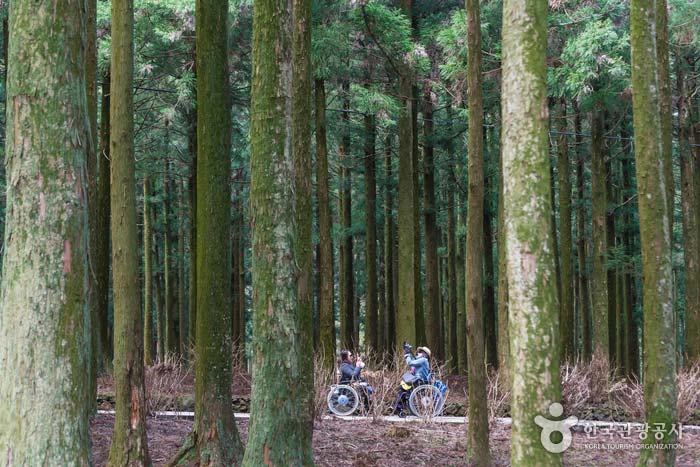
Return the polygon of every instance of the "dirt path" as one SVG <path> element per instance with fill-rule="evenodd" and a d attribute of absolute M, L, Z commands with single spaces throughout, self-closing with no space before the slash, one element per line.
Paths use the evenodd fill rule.
<path fill-rule="evenodd" d="M 314 447 L 317 466 L 358 467 L 378 466 L 395 467 L 410 465 L 442 467 L 463 465 L 466 448 L 465 425 L 452 423 L 394 423 L 383 421 L 375 423 L 365 420 L 324 420 L 316 425 L 314 432 Z M 603 465 L 613 467 L 633 467 L 638 456 L 636 449 L 603 449 L 599 446 L 594 447 L 590 445 L 615 444 L 626 441 L 615 435 L 605 434 L 599 431 L 595 435 L 576 432 L 572 446 L 564 455 L 564 466 L 597 467 Z M 192 421 L 179 419 L 152 419 L 148 420 L 149 445 L 154 466 L 161 466 L 174 454 L 191 427 Z M 96 467 L 105 466 L 114 417 L 110 415 L 100 415 L 92 423 L 93 454 Z M 700 467 L 700 433 L 684 433 L 681 442 L 682 446 L 678 453 L 677 467 Z M 510 426 L 498 425 L 491 432 L 491 447 L 496 466 L 509 466 Z M 246 440 L 248 422 L 240 419 L 237 424 L 242 437 Z"/>

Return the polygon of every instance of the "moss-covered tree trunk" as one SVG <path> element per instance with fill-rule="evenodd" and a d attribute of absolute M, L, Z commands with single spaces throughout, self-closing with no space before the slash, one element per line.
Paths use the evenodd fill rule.
<path fill-rule="evenodd" d="M 660 426 L 664 439 L 654 441 L 660 443 L 674 443 L 676 438 L 671 432 L 672 425 L 678 422 L 676 414 L 675 355 L 675 337 L 673 295 L 673 286 L 668 194 L 663 147 L 658 86 L 657 51 L 655 33 L 655 0 L 632 0 L 630 17 L 631 31 L 633 105 L 639 217 L 644 285 L 643 299 L 644 313 L 644 387 L 646 422 L 651 426 Z M 642 449 L 637 466 L 673 465 L 675 461 L 675 449 Z"/>
<path fill-rule="evenodd" d="M 170 163 L 167 157 L 169 144 L 167 141 L 169 134 L 168 128 L 169 124 L 166 120 L 165 126 L 166 130 L 165 135 L 166 142 L 164 159 L 163 160 L 163 182 L 162 186 L 163 210 L 163 233 L 164 243 L 163 247 L 164 275 L 164 290 L 165 302 L 164 315 L 165 337 L 165 354 L 176 355 L 178 350 L 175 314 L 176 312 L 175 305 L 176 293 L 175 274 L 173 260 L 173 236 L 171 224 L 171 207 L 170 170 Z"/>
<path fill-rule="evenodd" d="M 180 356 L 187 358 L 188 342 L 187 327 L 185 305 L 186 305 L 185 290 L 185 221 L 185 207 L 186 203 L 184 193 L 184 187 L 182 178 L 178 178 L 177 184 L 178 192 L 178 212 L 180 213 L 178 221 L 177 260 L 177 281 L 178 287 L 177 291 L 178 317 L 178 344 Z"/>
<path fill-rule="evenodd" d="M 562 281 L 560 311 L 560 340 L 562 361 L 572 362 L 576 359 L 574 333 L 575 326 L 574 315 L 574 281 L 571 205 L 571 190 L 569 156 L 568 150 L 566 101 L 562 98 L 559 102 L 560 108 L 558 127 L 559 132 L 558 143 L 558 156 L 557 160 L 559 189 L 560 241 L 561 283 Z"/>
<path fill-rule="evenodd" d="M 379 345 L 378 336 L 378 303 L 377 246 L 376 205 L 376 120 L 374 115 L 366 115 L 364 119 L 365 139 L 364 158 L 363 163 L 364 167 L 365 201 L 365 227 L 366 231 L 365 242 L 366 292 L 365 309 L 366 316 L 365 325 L 365 347 L 376 351 Z"/>
<path fill-rule="evenodd" d="M 154 292 L 156 323 L 156 330 L 155 334 L 156 344 L 156 353 L 159 361 L 164 361 L 166 351 L 165 347 L 164 308 L 164 301 L 163 273 L 160 272 L 155 275 L 155 279 L 153 287 Z M 162 248 L 158 243 L 158 236 L 154 231 L 154 236 L 153 240 L 154 246 L 154 263 L 156 267 L 154 269 L 158 270 L 162 268 L 161 253 Z"/>
<path fill-rule="evenodd" d="M 109 290 L 110 268 L 110 225 L 111 211 L 110 177 L 111 167 L 110 144 L 110 112 L 111 78 L 108 71 L 102 75 L 101 117 L 100 134 L 99 159 L 98 163 L 97 216 L 96 228 L 97 232 L 97 245 L 95 254 L 95 287 L 94 292 L 98 314 L 96 325 L 98 329 L 99 348 L 102 356 L 104 368 L 112 368 L 113 346 L 109 323 Z"/>
<path fill-rule="evenodd" d="M 227 34 L 228 0 L 196 0 L 197 91 L 197 212 L 204 215 L 197 215 L 197 283 L 195 419 L 192 431 L 170 465 L 193 464 L 212 466 L 240 465 L 243 451 L 231 408 L 231 359 L 232 347 L 230 302 L 231 298 L 231 255 L 230 238 L 231 228 L 230 113 L 228 83 Z"/>
<path fill-rule="evenodd" d="M 509 386 L 511 365 L 510 352 L 510 341 L 508 329 L 509 325 L 508 299 L 507 261 L 505 224 L 504 211 L 504 187 L 502 157 L 499 160 L 498 191 L 497 247 L 498 263 L 498 287 L 497 291 L 498 323 L 498 345 L 499 367 L 500 374 L 505 376 L 505 380 Z"/>
<path fill-rule="evenodd" d="M 685 278 L 686 346 L 685 354 L 690 361 L 700 358 L 700 272 L 698 264 L 699 257 L 698 236 L 698 212 L 696 191 L 700 188 L 695 186 L 697 166 L 698 161 L 694 160 L 691 148 L 692 132 L 691 112 L 692 102 L 689 96 L 686 81 L 686 57 L 678 57 L 676 65 L 677 87 L 678 96 L 679 132 L 678 140 L 681 165 L 681 183 L 683 226 L 683 235 Z"/>
<path fill-rule="evenodd" d="M 467 447 L 467 464 L 471 466 L 490 466 L 492 462 L 489 447 L 489 431 L 486 390 L 487 386 L 486 372 L 483 309 L 484 297 L 483 278 L 484 256 L 484 197 L 483 104 L 481 62 L 481 34 L 479 0 L 466 0 L 468 61 L 468 105 L 469 109 L 468 132 L 468 196 L 466 254 L 466 299 L 467 337 L 469 421 Z"/>
<path fill-rule="evenodd" d="M 592 290 L 592 348 L 594 356 L 609 359 L 608 287 L 606 263 L 607 251 L 607 234 L 606 213 L 607 209 L 606 180 L 604 140 L 604 111 L 598 103 L 590 114 L 591 134 L 591 167 L 592 245 L 593 243 L 591 284 Z"/>
<path fill-rule="evenodd" d="M 385 155 L 384 216 L 384 247 L 385 267 L 386 321 L 384 325 L 386 330 L 386 342 L 383 350 L 389 352 L 394 352 L 396 332 L 395 326 L 397 311 L 395 298 L 397 286 L 395 279 L 397 275 L 396 266 L 395 247 L 396 231 L 394 220 L 394 209 L 392 157 L 392 153 L 391 136 L 387 136 L 385 143 Z"/>
<path fill-rule="evenodd" d="M 83 1 L 61 0 L 54 3 L 12 2 L 9 11 L 9 37 L 7 89 L 7 119 L 6 148 L 7 188 L 2 285 L 0 295 L 0 466 L 89 465 L 91 461 L 88 414 L 93 406 L 88 381 L 92 355 L 88 268 L 88 211 L 86 158 L 90 149 L 90 126 L 86 96 L 85 67 L 85 10 Z"/>
<path fill-rule="evenodd" d="M 509 303 L 509 327 L 512 361 L 512 385 L 511 408 L 513 423 L 511 447 L 511 464 L 519 466 L 562 466 L 561 455 L 548 452 L 541 443 L 541 428 L 533 422 L 537 415 L 550 418 L 549 406 L 561 398 L 558 347 L 558 309 L 551 227 L 551 211 L 548 142 L 548 113 L 546 91 L 547 0 L 504 0 L 503 12 L 503 97 L 502 101 L 503 131 L 502 135 L 504 192 Z"/>
<path fill-rule="evenodd" d="M 493 247 L 492 216 L 486 201 L 484 207 L 483 225 L 484 257 L 484 268 L 483 272 L 484 280 L 484 295 L 483 306 L 484 328 L 485 350 L 485 360 L 487 365 L 494 369 L 498 367 L 497 340 L 497 314 L 495 301 Z M 489 198 L 491 191 L 489 186 L 490 177 L 486 176 L 484 181 L 485 193 L 485 200 Z M 484 170 L 488 173 L 488 164 Z"/>
<path fill-rule="evenodd" d="M 153 249 L 152 242 L 153 238 L 151 206 L 150 200 L 151 192 L 151 177 L 146 174 L 143 184 L 143 241 L 144 257 L 143 261 L 144 287 L 143 291 L 144 295 L 144 333 L 144 365 L 150 365 L 154 360 L 155 352 L 154 343 L 153 320 L 152 309 L 153 311 L 153 283 L 152 279 L 153 261 Z"/>
<path fill-rule="evenodd" d="M 141 310 L 135 190 L 133 79 L 133 28 L 134 20 L 132 0 L 113 0 L 112 5 L 112 30 L 110 124 L 111 167 L 112 259 L 114 314 L 114 378 L 116 414 L 109 456 L 107 463 L 108 467 L 151 465 L 146 432 L 146 400 L 144 384 L 143 353 L 143 332 Z"/>
<path fill-rule="evenodd" d="M 609 347 L 609 356 L 610 362 L 613 366 L 617 361 L 617 332 L 618 326 L 616 284 L 617 274 L 616 267 L 606 265 L 607 273 L 608 319 Z M 606 247 L 607 255 L 613 255 L 616 245 L 615 209 L 606 208 Z M 606 197 L 607 203 L 612 203 L 616 199 L 613 176 L 613 168 L 616 161 L 608 160 L 605 165 L 606 173 Z"/>
<path fill-rule="evenodd" d="M 99 328 L 96 324 L 99 318 L 96 297 L 94 293 L 96 283 L 95 266 L 95 252 L 97 248 L 97 191 L 98 183 L 97 176 L 98 172 L 97 129 L 97 71 L 96 0 L 86 0 L 86 52 L 85 73 L 87 105 L 90 129 L 89 133 L 90 137 L 87 156 L 87 186 L 89 237 L 89 252 L 88 256 L 89 266 L 89 297 L 91 313 L 91 359 L 89 383 L 91 399 L 96 401 L 97 391 L 97 375 L 103 362 L 99 343 Z"/>
<path fill-rule="evenodd" d="M 303 88 L 298 67 L 293 73 L 294 51 L 300 53 L 299 46 L 293 46 L 295 37 L 301 41 L 297 21 L 309 28 L 310 20 L 307 7 L 291 9 L 292 3 L 282 0 L 255 0 L 254 5 L 253 36 L 253 66 L 251 112 L 251 206 L 253 221 L 253 365 L 252 406 L 256 408 L 251 415 L 248 440 L 243 464 L 251 466 L 266 465 L 312 465 L 309 408 L 304 401 L 309 396 L 307 371 L 312 362 L 311 352 L 304 353 L 304 339 L 311 341 L 305 333 L 304 317 L 299 311 L 299 249 L 295 210 L 295 183 L 289 183 L 295 178 L 294 147 L 301 136 L 296 129 L 294 114 L 301 111 L 298 101 L 309 99 L 308 95 L 298 94 Z M 310 193 L 298 194 L 310 197 Z"/>
<path fill-rule="evenodd" d="M 189 266 L 188 315 L 189 323 L 188 336 L 189 340 L 188 344 L 190 349 L 194 349 L 196 345 L 197 288 L 196 284 L 197 246 L 196 240 L 197 238 L 197 193 L 196 189 L 197 185 L 197 118 L 196 109 L 192 108 L 187 114 L 188 124 L 187 131 L 188 151 L 191 157 L 189 165 L 188 184 L 189 226 Z M 196 88 L 194 85 L 194 98 L 197 99 Z"/>
<path fill-rule="evenodd" d="M 314 421 L 314 387 L 312 270 L 313 266 L 312 233 L 313 220 L 312 207 L 312 170 L 311 137 L 312 99 L 311 60 L 312 0 L 292 0 L 292 15 L 286 19 L 293 24 L 292 66 L 293 72 L 291 129 L 294 172 L 294 196 L 295 226 L 293 244 L 294 263 L 298 269 L 295 279 L 297 290 L 296 325 L 291 338 L 296 341 L 289 356 L 297 358 L 296 368 L 288 382 L 294 390 L 289 393 L 290 403 L 297 407 L 295 412 L 287 420 L 291 423 L 289 440 L 298 452 L 290 455 L 285 448 L 279 449 L 280 459 L 278 465 L 299 465 L 310 466 L 314 464 L 314 453 L 312 443 Z M 279 365 L 274 353 L 267 356 L 269 365 Z M 376 317 L 376 266 L 375 262 L 374 293 Z M 359 346 L 359 322 L 356 327 L 355 342 Z M 266 432 L 269 427 L 257 425 L 258 430 Z M 289 123 L 290 115 L 284 115 L 285 121 Z M 374 150 L 374 140 L 367 144 Z M 279 64 L 289 66 L 284 60 L 280 60 Z M 270 440 L 265 433 L 260 439 Z M 376 230 L 374 246 L 376 260 Z M 270 338 L 273 334 L 267 335 L 262 338 Z M 271 400 L 279 400 L 277 395 Z M 271 409 L 269 417 L 275 412 Z M 266 400 L 265 394 L 261 399 Z"/>
<path fill-rule="evenodd" d="M 334 306 L 334 285 L 332 227 L 332 219 L 330 201 L 328 155 L 326 125 L 326 103 L 325 80 L 316 78 L 315 83 L 316 161 L 317 197 L 319 236 L 319 279 L 320 283 L 319 310 L 320 346 L 323 353 L 323 360 L 328 369 L 333 368 L 335 360 L 335 329 Z"/>
<path fill-rule="evenodd" d="M 423 98 L 424 136 L 423 164 L 424 170 L 424 215 L 426 255 L 426 300 L 425 315 L 427 346 L 433 351 L 433 356 L 442 360 L 440 323 L 441 317 L 439 302 L 438 241 L 437 210 L 435 196 L 435 171 L 434 140 L 433 110 L 434 102 L 437 98 L 430 85 L 426 84 Z"/>
<path fill-rule="evenodd" d="M 445 328 L 444 335 L 445 361 L 451 361 L 451 368 L 456 369 L 458 364 L 456 352 L 453 353 L 451 346 L 453 342 L 451 335 L 452 328 L 451 323 L 452 317 L 457 315 L 457 292 L 458 288 L 457 265 L 456 222 L 456 203 L 454 189 L 448 188 L 446 193 L 447 201 L 447 279 L 446 283 L 448 289 L 444 317 Z M 448 187 L 455 187 L 456 183 L 454 175 L 454 170 L 451 166 L 446 169 L 447 173 Z"/>
<path fill-rule="evenodd" d="M 586 226 L 584 158 L 582 148 L 581 114 L 574 103 L 574 126 L 576 154 L 576 175 L 578 208 L 576 213 L 577 221 L 577 261 L 579 277 L 579 302 L 581 321 L 582 358 L 586 361 L 590 361 L 592 354 L 591 319 L 591 311 L 586 250 Z"/>
<path fill-rule="evenodd" d="M 404 64 L 399 77 L 399 93 L 400 105 L 398 121 L 399 144 L 398 191 L 398 214 L 397 218 L 398 240 L 398 297 L 396 323 L 396 344 L 400 345 L 403 341 L 414 343 L 416 338 L 416 293 L 415 288 L 417 271 L 415 261 L 416 222 L 414 208 L 416 202 L 413 181 L 414 162 L 413 153 L 413 133 L 412 118 L 414 102 L 411 69 Z M 412 0 L 401 0 L 400 5 L 402 10 L 407 17 L 411 19 Z"/>
<path fill-rule="evenodd" d="M 350 147 L 350 123 L 349 119 L 350 105 L 348 94 L 349 90 L 349 83 L 345 80 L 342 85 L 342 92 L 346 97 L 343 102 L 343 110 L 341 114 L 342 128 L 338 150 L 341 167 L 340 172 L 340 207 L 342 223 L 341 246 L 341 267 L 340 277 L 342 290 L 340 308 L 341 347 L 356 349 L 354 338 L 354 300 L 355 296 L 354 277 L 354 241 L 352 233 L 352 163 L 349 155 Z"/>

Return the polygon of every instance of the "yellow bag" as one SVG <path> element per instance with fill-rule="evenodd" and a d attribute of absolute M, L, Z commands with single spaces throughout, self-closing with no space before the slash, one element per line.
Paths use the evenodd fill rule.
<path fill-rule="evenodd" d="M 402 380 L 401 383 L 401 387 L 405 390 L 410 390 L 412 386 L 409 384 Z"/>

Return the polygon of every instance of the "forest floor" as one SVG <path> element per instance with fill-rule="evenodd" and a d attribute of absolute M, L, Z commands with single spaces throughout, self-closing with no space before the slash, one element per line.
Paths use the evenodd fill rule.
<path fill-rule="evenodd" d="M 464 458 L 466 450 L 466 428 L 463 424 L 413 423 L 394 424 L 386 422 L 330 420 L 325 420 L 316 423 L 314 430 L 314 445 L 316 466 L 357 467 L 382 466 L 390 467 L 411 465 L 443 467 L 464 465 Z M 621 439 L 619 435 L 575 433 L 573 445 L 564 453 L 564 465 L 580 467 L 611 466 L 634 466 L 638 455 L 638 450 L 632 447 L 625 449 L 609 449 L 614 444 L 635 443 L 633 439 Z M 190 420 L 167 418 L 149 418 L 148 423 L 149 448 L 154 466 L 162 466 L 174 455 L 193 424 Z M 93 454 L 95 466 L 104 466 L 107 458 L 114 419 L 112 415 L 99 415 L 92 423 Z M 494 425 L 491 432 L 491 450 L 496 466 L 509 466 L 511 427 L 504 425 Z M 677 452 L 677 467 L 700 467 L 700 433 L 684 433 L 679 441 L 682 447 Z M 248 420 L 238 420 L 237 425 L 243 441 L 247 438 Z M 604 449 L 591 444 L 608 445 Z"/>

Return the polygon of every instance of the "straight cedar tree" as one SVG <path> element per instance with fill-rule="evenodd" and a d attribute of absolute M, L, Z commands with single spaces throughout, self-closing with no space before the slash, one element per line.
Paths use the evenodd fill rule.
<path fill-rule="evenodd" d="M 178 295 L 177 301 L 178 307 L 178 340 L 179 354 L 186 359 L 187 355 L 187 344 L 188 340 L 185 313 L 185 262 L 184 258 L 185 254 L 185 231 L 183 219 L 185 218 L 185 210 L 184 187 L 182 178 L 178 178 L 177 184 L 178 192 L 178 209 L 180 213 L 178 217 L 177 265 L 178 281 L 177 280 L 178 287 L 177 291 Z"/>
<path fill-rule="evenodd" d="M 313 280 L 312 276 L 313 256 L 312 226 L 313 222 L 312 205 L 312 186 L 311 125 L 311 93 L 312 89 L 311 70 L 311 52 L 312 0 L 292 0 L 292 16 L 286 20 L 293 23 L 292 66 L 292 143 L 293 147 L 295 228 L 293 248 L 294 260 L 298 269 L 296 277 L 297 299 L 295 338 L 298 342 L 289 356 L 297 359 L 298 373 L 294 374 L 289 383 L 295 389 L 289 393 L 298 410 L 289 420 L 296 436 L 291 436 L 293 444 L 300 452 L 299 458 L 295 455 L 280 458 L 280 463 L 310 466 L 314 464 L 312 441 L 313 431 L 314 369 L 313 344 Z M 375 287 L 375 311 L 376 315 L 376 291 Z"/>
<path fill-rule="evenodd" d="M 571 196 L 570 170 L 567 135 L 567 122 L 566 101 L 562 97 L 559 101 L 559 111 L 558 127 L 559 131 L 557 161 L 559 192 L 559 206 L 561 279 L 560 326 L 560 341 L 562 352 L 562 361 L 573 362 L 575 358 L 574 321 L 574 283 Z"/>
<path fill-rule="evenodd" d="M 583 360 L 589 361 L 592 355 L 591 322 L 591 307 L 589 297 L 589 284 L 586 263 L 586 237 L 585 226 L 586 222 L 585 215 L 585 196 L 584 189 L 585 185 L 584 172 L 584 161 L 582 152 L 581 121 L 581 114 L 574 102 L 574 122 L 575 146 L 577 149 L 576 176 L 577 182 L 577 196 L 579 205 L 577 211 L 577 258 L 579 275 L 580 303 L 582 328 L 582 352 Z"/>
<path fill-rule="evenodd" d="M 111 97 L 110 101 L 111 191 L 111 212 L 113 296 L 114 304 L 114 377 L 116 413 L 111 446 L 107 463 L 108 467 L 150 465 L 145 423 L 146 409 L 143 358 L 143 334 L 140 291 L 135 188 L 133 77 L 134 51 L 133 33 L 134 17 L 132 0 L 113 0 L 112 8 Z"/>
<path fill-rule="evenodd" d="M 604 111 L 601 104 L 597 104 L 590 115 L 591 125 L 591 173 L 592 239 L 593 249 L 591 286 L 592 290 L 592 348 L 594 356 L 609 359 L 608 295 L 606 259 L 607 253 L 607 231 L 606 216 L 607 206 L 605 156 L 604 143 Z"/>
<path fill-rule="evenodd" d="M 396 346 L 400 345 L 406 340 L 414 345 L 416 337 L 416 304 L 415 276 L 418 272 L 415 267 L 415 245 L 416 237 L 415 233 L 416 223 L 414 208 L 415 198 L 413 179 L 414 164 L 413 151 L 413 128 L 412 123 L 413 103 L 413 90 L 411 70 L 408 64 L 403 63 L 400 70 L 399 83 L 400 106 L 398 122 L 399 142 L 398 193 L 398 214 L 397 219 L 398 241 L 398 297 L 396 323 Z M 412 0 L 401 0 L 400 6 L 406 17 L 411 18 Z"/>
<path fill-rule="evenodd" d="M 154 343 L 153 320 L 152 309 L 153 311 L 153 282 L 152 278 L 153 262 L 153 249 L 152 245 L 153 235 L 153 229 L 150 197 L 151 195 L 151 177 L 146 175 L 143 182 L 143 241 L 144 257 L 143 261 L 144 287 L 144 345 L 144 365 L 150 365 L 154 360 Z"/>
<path fill-rule="evenodd" d="M 456 338 L 451 338 L 451 332 L 453 328 L 452 321 L 454 316 L 456 323 L 458 296 L 457 252 L 456 231 L 456 203 L 454 189 L 448 189 L 446 194 L 447 198 L 448 219 L 447 220 L 447 281 L 448 293 L 444 316 L 445 329 L 444 336 L 444 361 L 451 359 L 452 363 L 450 367 L 454 368 L 458 362 L 457 351 L 451 347 L 451 343 L 456 344 Z M 454 169 L 451 165 L 447 170 L 448 187 L 456 187 L 456 182 L 454 174 Z M 451 150 L 448 154 L 448 159 L 452 161 Z"/>
<path fill-rule="evenodd" d="M 383 347 L 384 352 L 393 353 L 395 343 L 396 297 L 396 270 L 395 245 L 396 231 L 394 221 L 394 199 L 392 187 L 393 173 L 392 142 L 391 135 L 388 135 L 385 141 L 385 157 L 384 161 L 385 165 L 384 208 L 384 234 L 385 238 L 384 242 L 385 270 L 386 284 L 385 288 L 386 306 L 385 331 L 386 341 Z"/>
<path fill-rule="evenodd" d="M 101 115 L 97 197 L 97 219 L 95 227 L 97 231 L 97 245 L 95 254 L 95 296 L 98 315 L 96 324 L 98 331 L 103 368 L 107 369 L 112 367 L 113 347 L 109 324 L 109 290 L 110 256 L 110 230 L 111 204 L 110 181 L 111 166 L 110 145 L 110 112 L 111 78 L 108 70 L 102 77 Z"/>
<path fill-rule="evenodd" d="M 87 101 L 87 108 L 90 126 L 87 159 L 87 186 L 89 237 L 89 253 L 88 257 L 90 274 L 88 274 L 90 291 L 89 298 L 91 313 L 91 351 L 92 355 L 89 380 L 91 399 L 96 401 L 97 393 L 97 375 L 101 368 L 102 359 L 99 338 L 99 329 L 96 325 L 99 315 L 96 298 L 93 292 L 95 288 L 96 277 L 94 273 L 95 267 L 95 258 L 94 253 L 97 247 L 97 231 L 96 227 L 97 211 L 97 155 L 97 65 L 96 0 L 87 0 L 85 4 L 86 8 L 86 45 L 85 78 Z"/>
<path fill-rule="evenodd" d="M 333 368 L 335 360 L 335 329 L 334 306 L 334 281 L 333 262 L 332 223 L 330 200 L 327 135 L 326 128 L 326 104 L 325 83 L 324 79 L 315 79 L 316 158 L 317 198 L 319 234 L 319 276 L 320 286 L 319 309 L 320 343 L 324 363 L 327 369 Z"/>
<path fill-rule="evenodd" d="M 197 118 L 196 107 L 191 106 L 186 115 L 187 125 L 187 139 L 188 149 L 191 159 L 189 164 L 188 187 L 189 219 L 189 276 L 188 280 L 189 284 L 188 331 L 188 345 L 190 350 L 195 349 L 197 298 L 196 275 L 196 235 L 197 227 L 196 206 L 197 202 L 196 191 L 197 167 Z M 193 88 L 193 95 L 195 100 L 197 99 L 196 84 Z M 195 63 L 194 70 L 196 76 L 196 55 L 192 52 Z"/>
<path fill-rule="evenodd" d="M 510 342 L 508 330 L 508 324 L 509 320 L 508 311 L 507 263 L 506 238 L 504 212 L 504 189 L 502 157 L 499 157 L 499 164 L 498 194 L 497 235 L 498 277 L 497 301 L 498 343 L 497 343 L 499 363 L 499 369 L 502 374 L 506 375 L 506 381 L 510 382 L 510 369 L 511 365 L 510 352 Z"/>
<path fill-rule="evenodd" d="M 178 351 L 177 336 L 175 318 L 175 290 L 176 286 L 175 275 L 173 260 L 173 234 L 171 224 L 171 199 L 172 193 L 170 179 L 170 163 L 167 157 L 168 153 L 169 123 L 166 119 L 165 126 L 165 147 L 163 163 L 163 176 L 162 193 L 163 201 L 164 273 L 165 304 L 164 315 L 165 337 L 165 350 L 166 354 L 176 355 Z"/>
<path fill-rule="evenodd" d="M 699 252 L 697 231 L 698 227 L 696 190 L 697 190 L 695 173 L 698 161 L 694 161 L 691 149 L 691 112 L 692 100 L 689 96 L 686 80 L 686 57 L 679 57 L 676 64 L 679 124 L 679 152 L 681 164 L 681 182 L 684 256 L 685 276 L 686 324 L 686 355 L 691 361 L 697 359 L 700 355 L 700 350 L 698 346 L 700 335 L 698 316 L 700 309 L 700 282 L 698 264 Z"/>
<path fill-rule="evenodd" d="M 435 193 L 435 177 L 434 142 L 433 107 L 437 97 L 427 81 L 424 87 L 424 108 L 423 112 L 424 120 L 423 128 L 424 132 L 423 164 L 424 170 L 424 207 L 426 258 L 426 338 L 427 344 L 437 359 L 441 361 L 441 318 L 439 297 L 440 293 L 438 271 L 438 247 L 439 239 L 438 235 L 437 216 Z"/>
<path fill-rule="evenodd" d="M 503 6 L 503 89 L 502 110 L 503 120 L 502 147 L 504 187 L 504 211 L 506 238 L 509 303 L 509 327 L 512 361 L 512 385 L 511 408 L 513 423 L 511 450 L 511 465 L 541 467 L 562 465 L 562 455 L 546 451 L 540 440 L 541 428 L 532 422 L 537 415 L 549 417 L 549 405 L 561 399 L 558 350 L 558 309 L 551 227 L 551 213 L 548 137 L 548 112 L 546 89 L 547 0 L 505 0 Z"/>
<path fill-rule="evenodd" d="M 671 425 L 677 423 L 676 404 L 676 393 L 675 338 L 671 246 L 669 216 L 668 191 L 666 187 L 665 160 L 659 155 L 663 154 L 658 83 L 657 49 L 655 35 L 655 0 L 632 0 L 630 13 L 633 105 L 633 113 L 640 231 L 641 236 L 642 271 L 644 279 L 643 303 L 644 307 L 644 357 L 644 391 L 646 422 L 651 426 L 661 426 L 663 439 L 654 441 L 660 443 L 675 443 L 676 436 L 671 432 Z M 637 466 L 675 465 L 675 449 L 642 449 Z"/>
<path fill-rule="evenodd" d="M 364 119 L 365 137 L 364 159 L 365 205 L 365 217 L 366 239 L 365 243 L 366 283 L 366 306 L 365 346 L 376 351 L 379 345 L 378 338 L 378 302 L 377 247 L 376 202 L 376 119 L 374 115 L 366 115 Z"/>
<path fill-rule="evenodd" d="M 293 114 L 301 111 L 298 100 L 311 97 L 293 93 L 309 86 L 294 81 L 302 80 L 300 70 L 293 67 L 294 57 L 300 50 L 294 44 L 300 33 L 295 34 L 295 21 L 303 21 L 305 28 L 311 25 L 307 7 L 294 2 L 297 9 L 292 11 L 292 3 L 284 0 L 255 0 L 253 23 L 253 70 L 251 94 L 251 197 L 253 251 L 252 260 L 253 276 L 252 405 L 259 408 L 251 414 L 248 439 L 243 465 L 312 465 L 310 409 L 306 402 L 310 392 L 306 379 L 311 363 L 311 337 L 306 335 L 306 324 L 299 305 L 299 265 L 304 261 L 296 256 L 300 250 L 298 241 L 294 237 L 298 231 L 295 225 L 298 218 L 295 212 L 297 183 L 288 183 L 295 178 L 295 146 L 300 143 Z"/>
<path fill-rule="evenodd" d="M 195 380 L 195 418 L 192 431 L 170 465 L 197 464 L 204 466 L 223 466 L 240 465 L 243 451 L 231 408 L 231 359 L 232 347 L 230 303 L 231 297 L 231 269 L 230 236 L 231 225 L 230 142 L 231 131 L 228 87 L 227 32 L 228 0 L 196 0 L 197 133 L 197 212 L 204 215 L 197 215 L 197 299 Z"/>
<path fill-rule="evenodd" d="M 341 283 L 340 304 L 341 344 L 343 348 L 355 349 L 354 334 L 354 302 L 355 292 L 354 282 L 353 251 L 354 243 L 351 231 L 352 225 L 352 165 L 348 152 L 350 148 L 350 125 L 349 114 L 350 110 L 349 93 L 349 84 L 346 79 L 342 84 L 342 91 L 345 96 L 341 117 L 342 125 L 340 141 L 338 150 L 341 163 L 340 178 L 340 205 L 343 233 L 340 247 L 341 265 L 340 279 Z"/>
<path fill-rule="evenodd" d="M 9 68 L 7 80 L 8 99 L 7 126 L 7 207 L 0 307 L 0 417 L 0 465 L 89 465 L 91 461 L 88 414 L 92 407 L 88 376 L 91 359 L 91 312 L 88 297 L 88 201 L 86 197 L 86 163 L 90 134 L 85 87 L 85 11 L 83 1 L 61 0 L 55 3 L 12 2 L 9 13 Z"/>
<path fill-rule="evenodd" d="M 487 389 L 483 309 L 484 299 L 483 277 L 484 257 L 484 195 L 483 104 L 481 62 L 481 29 L 479 0 L 466 0 L 468 63 L 468 104 L 469 110 L 468 141 L 468 194 L 466 258 L 467 350 L 468 379 L 469 423 L 467 449 L 467 465 L 478 467 L 493 465 L 489 449 L 489 430 L 486 388 Z"/>

